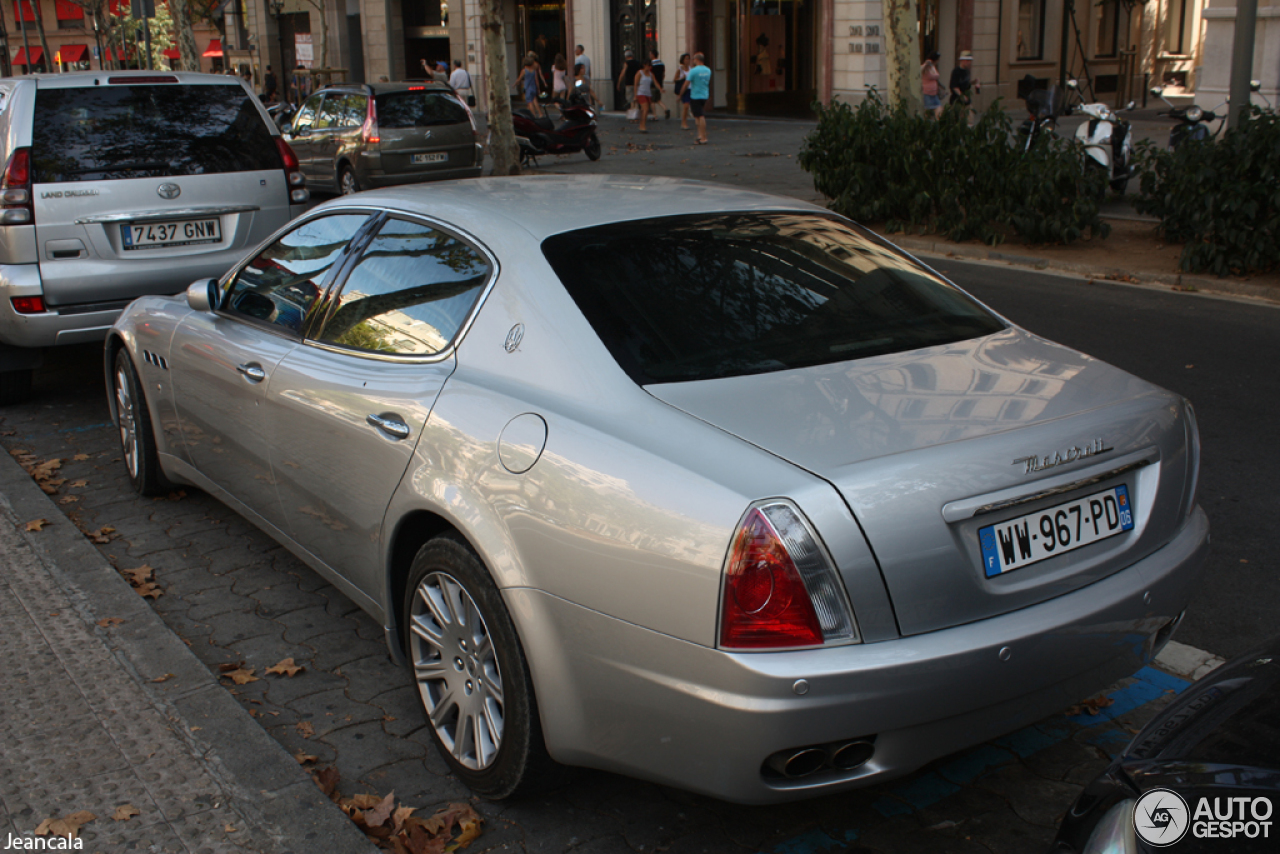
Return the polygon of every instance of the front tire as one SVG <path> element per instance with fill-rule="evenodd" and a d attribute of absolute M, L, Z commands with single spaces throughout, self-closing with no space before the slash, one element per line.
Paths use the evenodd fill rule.
<path fill-rule="evenodd" d="M 584 151 L 589 160 L 596 161 L 600 159 L 602 152 L 602 147 L 599 139 L 597 133 L 592 133 L 585 142 Z"/>
<path fill-rule="evenodd" d="M 351 195 L 360 191 L 361 189 L 357 178 L 352 167 L 348 165 L 344 165 L 341 170 L 339 177 L 339 190 L 342 195 Z"/>
<path fill-rule="evenodd" d="M 529 670 L 516 631 L 498 590 L 476 553 L 464 542 L 454 537 L 440 537 L 425 544 L 416 555 L 410 571 L 403 614 L 409 663 L 437 749 L 458 778 L 478 794 L 496 800 L 543 790 L 558 781 L 565 771 L 547 755 Z"/>
<path fill-rule="evenodd" d="M 119 433 L 123 458 L 131 483 L 136 491 L 143 496 L 163 495 L 172 489 L 172 485 L 162 474 L 158 461 L 158 451 L 145 398 L 128 350 L 122 347 L 115 354 L 112 376 L 112 396 L 115 403 L 115 418 Z"/>

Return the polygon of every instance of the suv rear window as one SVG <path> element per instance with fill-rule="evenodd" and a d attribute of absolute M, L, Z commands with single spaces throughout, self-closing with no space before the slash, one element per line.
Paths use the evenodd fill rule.
<path fill-rule="evenodd" d="M 555 235 L 542 243 L 544 255 L 620 367 L 639 384 L 690 381 L 785 370 L 911 350 L 984 336 L 1005 329 L 1005 325 L 971 298 L 895 250 L 843 220 L 815 214 L 766 212 L 684 216 L 617 223 Z"/>
<path fill-rule="evenodd" d="M 111 85 L 88 88 L 41 88 L 36 94 L 32 154 L 34 182 L 42 183 L 174 176 L 282 169 L 281 157 L 263 117 L 240 85 Z"/>
<path fill-rule="evenodd" d="M 406 90 L 380 94 L 375 97 L 375 103 L 379 128 L 401 129 L 446 124 L 469 123 L 467 111 L 450 93 L 437 91 Z"/>

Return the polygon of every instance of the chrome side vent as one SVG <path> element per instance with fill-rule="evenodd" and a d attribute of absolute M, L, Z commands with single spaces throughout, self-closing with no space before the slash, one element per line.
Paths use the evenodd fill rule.
<path fill-rule="evenodd" d="M 167 360 L 163 357 L 148 350 L 143 350 L 143 357 L 146 362 L 162 370 L 168 370 Z"/>

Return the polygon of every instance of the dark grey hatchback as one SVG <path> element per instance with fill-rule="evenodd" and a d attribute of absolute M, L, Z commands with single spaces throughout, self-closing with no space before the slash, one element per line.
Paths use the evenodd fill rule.
<path fill-rule="evenodd" d="M 396 82 L 371 84 L 355 83 L 334 84 L 311 95 L 282 132 L 296 153 L 310 187 L 347 194 L 373 187 L 480 176 L 483 163 L 483 149 L 473 114 L 447 85 L 433 82 L 417 83 Z"/>

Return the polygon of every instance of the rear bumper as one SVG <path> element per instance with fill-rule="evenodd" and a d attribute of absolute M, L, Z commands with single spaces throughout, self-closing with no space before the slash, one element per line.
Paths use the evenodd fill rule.
<path fill-rule="evenodd" d="M 1125 570 L 1054 600 L 968 625 L 877 643 L 785 653 L 729 654 L 629 625 L 537 590 L 509 589 L 503 592 L 517 620 L 533 671 L 547 747 L 562 762 L 615 771 L 733 801 L 759 804 L 812 797 L 904 775 L 940 757 L 1031 724 L 1131 674 L 1153 658 L 1169 626 L 1186 607 L 1208 551 L 1208 521 L 1198 508 L 1171 543 Z M 791 780 L 762 773 L 764 759 L 777 751 L 875 736 L 875 753 L 866 763 L 850 771 L 829 770 Z M 794 689 L 800 679 L 807 681 L 806 694 Z"/>
<path fill-rule="evenodd" d="M 33 348 L 82 343 L 102 340 L 124 306 L 100 310 L 47 311 L 36 314 L 20 314 L 15 311 L 12 298 L 20 296 L 43 296 L 43 290 L 38 264 L 24 265 L 0 265 L 0 343 L 14 347 Z"/>
<path fill-rule="evenodd" d="M 380 155 L 372 155 L 368 152 L 358 160 L 357 177 L 362 187 L 369 188 L 378 188 L 418 183 L 478 177 L 482 174 L 484 158 L 483 146 L 476 143 L 474 165 L 460 168 L 441 170 L 398 172 L 388 172 L 383 169 Z"/>

